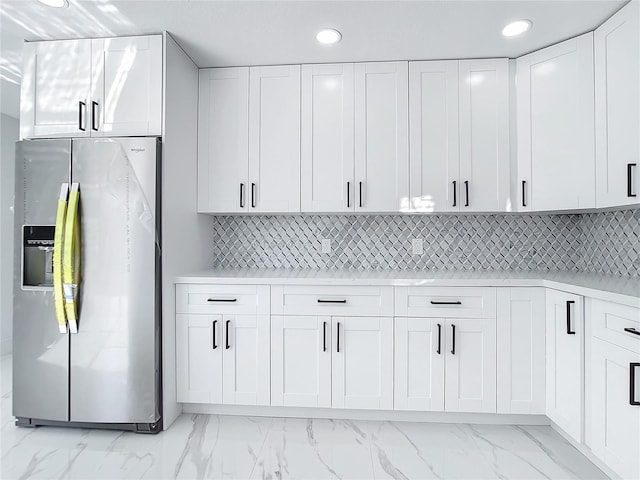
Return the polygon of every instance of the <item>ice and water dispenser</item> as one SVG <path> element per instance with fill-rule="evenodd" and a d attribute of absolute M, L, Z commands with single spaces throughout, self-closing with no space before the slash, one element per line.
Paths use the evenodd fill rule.
<path fill-rule="evenodd" d="M 53 287 L 53 255 L 55 226 L 43 226 L 25 225 L 23 228 L 23 270 L 22 281 L 23 287 L 43 287 L 48 288 Z"/>

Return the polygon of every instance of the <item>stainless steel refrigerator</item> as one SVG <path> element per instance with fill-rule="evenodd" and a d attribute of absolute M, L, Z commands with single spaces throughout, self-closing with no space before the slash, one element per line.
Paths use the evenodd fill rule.
<path fill-rule="evenodd" d="M 126 429 L 142 432 L 156 432 L 162 429 L 161 385 L 160 258 L 160 141 L 154 137 L 127 138 L 26 140 L 17 143 L 16 152 L 13 373 L 13 413 L 19 426 L 54 425 L 87 426 Z"/>

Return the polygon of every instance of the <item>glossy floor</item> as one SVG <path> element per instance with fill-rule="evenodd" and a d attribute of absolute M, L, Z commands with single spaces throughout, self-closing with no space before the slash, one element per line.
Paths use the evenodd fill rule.
<path fill-rule="evenodd" d="M 52 478 L 65 479 L 196 478 L 273 479 L 286 478 L 309 479 L 374 479 L 383 478 L 406 479 L 446 478 L 455 479 L 600 479 L 606 476 L 549 427 L 522 427 L 455 424 L 426 424 L 399 422 L 376 422 L 191 415 L 182 415 L 169 430 L 158 435 L 139 435 L 114 431 L 50 428 L 27 429 L 14 427 L 11 411 L 11 357 L 5 356 L 1 358 L 2 387 L 1 464 L 0 479 Z"/>

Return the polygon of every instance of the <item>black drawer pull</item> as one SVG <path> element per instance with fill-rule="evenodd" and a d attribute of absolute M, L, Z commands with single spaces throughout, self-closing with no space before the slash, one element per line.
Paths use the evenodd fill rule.
<path fill-rule="evenodd" d="M 629 384 L 630 392 L 630 405 L 635 406 L 640 406 L 640 401 L 635 401 L 635 367 L 640 367 L 640 362 L 631 362 L 630 365 L 630 386 Z"/>
<path fill-rule="evenodd" d="M 624 331 L 636 335 L 640 336 L 640 331 L 636 330 L 635 328 L 630 327 L 628 328 L 624 328 Z"/>
<path fill-rule="evenodd" d="M 346 304 L 347 302 L 347 300 L 345 299 L 337 300 L 319 299 L 318 298 L 317 303 L 323 304 L 321 303 L 336 304 Z"/>
<path fill-rule="evenodd" d="M 237 300 L 236 298 L 230 299 L 223 299 L 209 298 L 208 297 L 207 302 L 219 302 L 230 303 L 237 302 Z"/>
<path fill-rule="evenodd" d="M 567 301 L 566 304 L 566 333 L 569 335 L 574 335 L 576 334 L 575 330 L 571 331 L 571 305 L 576 303 L 574 302 L 576 301 Z"/>
<path fill-rule="evenodd" d="M 458 300 L 456 301 L 435 301 L 431 300 L 430 303 L 433 305 L 460 305 L 463 303 L 462 302 Z"/>

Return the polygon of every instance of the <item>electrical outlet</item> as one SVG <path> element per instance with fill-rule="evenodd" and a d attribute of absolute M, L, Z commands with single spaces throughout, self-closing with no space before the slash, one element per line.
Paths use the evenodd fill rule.
<path fill-rule="evenodd" d="M 412 254 L 415 255 L 419 255 L 423 254 L 423 240 L 421 239 L 412 239 Z"/>
<path fill-rule="evenodd" d="M 331 252 L 331 240 L 329 239 L 322 239 L 321 242 L 321 250 L 323 254 L 330 254 Z"/>

